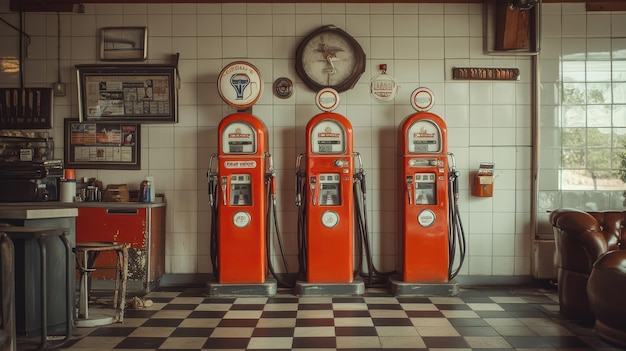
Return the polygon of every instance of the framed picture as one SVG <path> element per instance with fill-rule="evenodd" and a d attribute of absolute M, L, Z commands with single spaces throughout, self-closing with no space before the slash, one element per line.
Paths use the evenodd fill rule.
<path fill-rule="evenodd" d="M 126 65 L 77 65 L 79 101 L 79 121 L 120 121 L 142 123 L 158 122 L 163 123 L 177 123 L 177 81 L 176 67 L 172 65 Z"/>
<path fill-rule="evenodd" d="M 140 124 L 128 122 L 85 122 L 81 123 L 78 119 L 66 118 L 64 125 L 64 163 L 67 168 L 88 169 L 113 169 L 140 170 Z"/>
<path fill-rule="evenodd" d="M 100 30 L 101 43 L 100 44 L 100 56 L 101 60 L 110 61 L 141 61 L 146 60 L 147 54 L 147 27 L 105 27 Z"/>

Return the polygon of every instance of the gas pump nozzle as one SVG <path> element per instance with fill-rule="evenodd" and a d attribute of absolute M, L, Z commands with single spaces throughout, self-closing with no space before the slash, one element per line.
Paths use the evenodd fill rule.
<path fill-rule="evenodd" d="M 312 203 L 315 207 L 316 203 L 316 185 L 317 179 L 315 176 L 311 176 L 310 179 L 310 189 L 312 201 Z"/>
<path fill-rule="evenodd" d="M 406 179 L 406 184 L 408 200 L 408 204 L 411 205 L 412 203 L 412 197 L 413 181 L 413 177 L 409 176 L 407 176 Z"/>
<path fill-rule="evenodd" d="M 304 154 L 299 154 L 296 161 L 296 180 L 295 184 L 296 188 L 296 195 L 295 202 L 296 206 L 300 207 L 302 203 L 302 195 L 300 191 L 300 180 L 301 180 L 304 173 L 301 169 L 300 167 L 302 158 L 304 157 Z"/>
<path fill-rule="evenodd" d="M 223 201 L 223 205 L 226 206 L 227 204 L 227 195 L 226 193 L 228 181 L 228 177 L 224 176 L 222 176 L 221 179 L 221 186 Z"/>
<path fill-rule="evenodd" d="M 451 165 L 449 173 L 449 177 L 452 183 L 452 189 L 454 197 L 454 200 L 457 201 L 459 197 L 458 184 L 458 178 L 460 174 L 461 173 L 456 170 L 456 161 L 455 157 L 453 153 L 449 152 L 448 155 L 451 161 Z"/>
<path fill-rule="evenodd" d="M 209 162 L 207 174 L 208 182 L 208 202 L 210 207 L 214 207 L 214 195 L 213 191 L 214 185 L 214 179 L 215 175 L 213 172 L 212 166 L 213 160 L 217 155 L 213 153 L 210 157 Z"/>
<path fill-rule="evenodd" d="M 360 180 L 361 186 L 361 191 L 363 195 L 363 199 L 365 203 L 366 200 L 366 190 L 365 175 L 365 171 L 363 165 L 362 157 L 361 157 L 360 153 L 356 152 L 352 153 L 356 156 L 359 163 L 359 167 L 358 176 Z"/>

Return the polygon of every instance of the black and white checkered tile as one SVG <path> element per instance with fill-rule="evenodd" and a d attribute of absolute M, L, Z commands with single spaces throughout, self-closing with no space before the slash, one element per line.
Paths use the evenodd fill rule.
<path fill-rule="evenodd" d="M 154 304 L 147 308 L 126 310 L 124 322 L 97 328 L 80 328 L 77 335 L 64 346 L 63 350 L 264 350 L 462 350 L 618 350 L 597 337 L 592 327 L 565 320 L 559 315 L 556 291 L 525 288 L 462 288 L 458 297 L 394 297 L 385 290 L 370 289 L 362 296 L 297 297 L 289 292 L 282 292 L 273 297 L 208 297 L 204 288 L 182 288 L 161 288 L 146 295 Z"/>

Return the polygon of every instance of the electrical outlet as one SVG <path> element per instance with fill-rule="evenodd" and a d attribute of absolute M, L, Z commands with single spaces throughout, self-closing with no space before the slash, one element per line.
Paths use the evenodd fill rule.
<path fill-rule="evenodd" d="M 66 84 L 64 83 L 58 82 L 53 85 L 54 96 L 65 96 L 66 94 Z"/>

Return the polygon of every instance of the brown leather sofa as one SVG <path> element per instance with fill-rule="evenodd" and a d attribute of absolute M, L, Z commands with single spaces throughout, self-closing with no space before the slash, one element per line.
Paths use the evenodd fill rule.
<path fill-rule="evenodd" d="M 623 302 L 623 297 L 626 290 L 626 249 L 626 223 L 626 211 L 603 211 L 587 212 L 575 209 L 563 208 L 553 211 L 550 215 L 550 222 L 554 230 L 557 254 L 558 286 L 560 313 L 567 318 L 591 324 L 596 323 L 598 334 L 608 340 L 626 345 L 626 322 L 615 323 L 615 313 L 619 314 L 619 320 L 626 320 L 626 306 Z M 608 330 L 610 335 L 604 335 Z"/>

